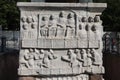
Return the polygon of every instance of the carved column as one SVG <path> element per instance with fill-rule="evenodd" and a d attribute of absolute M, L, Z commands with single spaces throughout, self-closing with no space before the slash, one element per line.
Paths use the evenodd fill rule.
<path fill-rule="evenodd" d="M 102 40 L 103 30 L 102 21 L 100 20 L 100 16 L 102 12 L 106 7 L 106 3 L 39 3 L 41 2 L 36 3 L 30 2 L 32 3 L 19 3 L 17 4 L 20 9 L 21 15 L 20 29 L 21 39 L 20 41 L 21 45 L 19 61 L 19 65 L 18 74 L 21 76 L 29 76 L 28 79 L 33 80 L 33 79 L 38 80 L 90 80 L 90 76 L 89 75 L 99 74 L 100 75 L 104 74 L 104 68 L 102 65 Z M 34 76 L 33 78 L 29 78 L 30 76 L 31 77 Z"/>

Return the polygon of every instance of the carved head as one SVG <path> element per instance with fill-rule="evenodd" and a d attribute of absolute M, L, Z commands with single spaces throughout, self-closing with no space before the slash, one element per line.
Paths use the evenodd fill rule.
<path fill-rule="evenodd" d="M 93 25 L 91 29 L 92 31 L 96 31 L 97 26 L 95 25 Z"/>
<path fill-rule="evenodd" d="M 78 18 L 79 23 L 80 22 L 82 21 L 82 17 L 80 15 Z"/>
<path fill-rule="evenodd" d="M 52 14 L 49 19 L 52 20 L 56 19 L 55 18 Z"/>
<path fill-rule="evenodd" d="M 30 47 L 29 52 L 34 52 L 34 50 L 35 49 L 31 48 Z"/>
<path fill-rule="evenodd" d="M 90 52 L 92 55 L 95 51 L 95 49 L 91 49 Z"/>
<path fill-rule="evenodd" d="M 31 16 L 28 16 L 27 20 L 29 24 L 30 23 L 33 21 L 33 20 Z"/>
<path fill-rule="evenodd" d="M 26 22 L 26 19 L 28 19 L 24 16 L 21 18 L 22 22 Z"/>
<path fill-rule="evenodd" d="M 54 53 L 52 49 L 49 50 L 50 53 Z"/>
<path fill-rule="evenodd" d="M 99 16 L 95 16 L 94 19 L 95 22 L 99 22 L 100 21 L 100 17 Z"/>
<path fill-rule="evenodd" d="M 23 23 L 25 24 L 21 27 L 25 30 L 27 30 L 28 26 L 27 27 L 27 23 Z"/>
<path fill-rule="evenodd" d="M 42 19 L 44 21 L 48 20 L 47 19 L 47 17 L 43 16 Z"/>
<path fill-rule="evenodd" d="M 91 17 L 89 17 L 88 20 L 88 22 L 93 22 L 95 20 Z"/>
<path fill-rule="evenodd" d="M 69 49 L 67 55 L 71 55 L 73 51 L 72 49 Z"/>
<path fill-rule="evenodd" d="M 68 14 L 68 19 L 71 18 L 73 18 L 75 16 L 71 13 Z"/>
<path fill-rule="evenodd" d="M 37 25 L 37 24 L 38 23 L 34 22 L 31 27 L 33 29 L 35 29 Z"/>
<path fill-rule="evenodd" d="M 86 17 L 82 17 L 82 22 L 87 22 L 87 18 Z"/>
<path fill-rule="evenodd" d="M 61 11 L 59 15 L 59 17 L 64 17 L 64 11 Z"/>
<path fill-rule="evenodd" d="M 82 54 L 86 53 L 86 50 L 85 49 L 81 49 L 80 53 Z"/>
<path fill-rule="evenodd" d="M 79 53 L 79 49 L 75 49 L 74 52 L 75 54 Z"/>
<path fill-rule="evenodd" d="M 42 54 L 45 52 L 42 48 L 40 51 L 41 55 Z"/>
<path fill-rule="evenodd" d="M 36 22 L 37 21 L 37 17 L 35 16 L 33 16 L 33 22 Z"/>

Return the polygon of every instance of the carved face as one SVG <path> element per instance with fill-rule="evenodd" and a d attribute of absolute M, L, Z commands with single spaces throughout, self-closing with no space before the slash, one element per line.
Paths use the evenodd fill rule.
<path fill-rule="evenodd" d="M 35 29 L 37 25 L 37 23 L 33 23 L 31 27 L 33 29 Z"/>
<path fill-rule="evenodd" d="M 37 17 L 35 16 L 33 16 L 33 22 L 36 22 L 37 21 Z"/>
<path fill-rule="evenodd" d="M 62 11 L 61 13 L 60 11 L 59 17 L 64 17 L 64 11 Z"/>
<path fill-rule="evenodd" d="M 26 17 L 24 16 L 21 18 L 22 22 L 26 22 Z"/>
<path fill-rule="evenodd" d="M 74 49 L 76 50 L 73 52 L 77 54 L 79 51 L 78 49 Z"/>
<path fill-rule="evenodd" d="M 94 21 L 92 17 L 89 17 L 88 20 L 89 22 L 93 22 Z"/>
<path fill-rule="evenodd" d="M 43 48 L 41 51 L 40 49 L 40 53 L 43 54 L 44 52 Z"/>
<path fill-rule="evenodd" d="M 47 21 L 47 17 L 44 17 L 43 15 L 42 19 L 43 21 Z"/>
<path fill-rule="evenodd" d="M 73 18 L 74 15 L 71 13 L 68 14 L 68 19 L 71 18 Z"/>
<path fill-rule="evenodd" d="M 96 25 L 93 25 L 91 29 L 92 31 L 96 31 Z"/>
<path fill-rule="evenodd" d="M 54 20 L 55 18 L 52 14 L 50 17 L 50 20 Z"/>
<path fill-rule="evenodd" d="M 31 23 L 32 21 L 32 17 L 30 15 L 27 19 L 28 23 Z"/>
<path fill-rule="evenodd" d="M 85 17 L 83 17 L 82 20 L 82 22 L 87 22 L 87 18 Z"/>
<path fill-rule="evenodd" d="M 100 21 L 100 17 L 99 16 L 95 16 L 94 20 L 95 22 L 99 22 Z"/>
<path fill-rule="evenodd" d="M 32 49 L 29 49 L 30 52 L 34 52 L 34 49 L 30 48 Z"/>

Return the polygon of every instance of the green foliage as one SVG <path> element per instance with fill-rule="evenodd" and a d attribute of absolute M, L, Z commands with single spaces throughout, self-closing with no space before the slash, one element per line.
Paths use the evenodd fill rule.
<path fill-rule="evenodd" d="M 94 2 L 106 2 L 107 3 L 107 7 L 103 13 L 101 17 L 102 21 L 103 19 L 104 30 L 109 31 L 120 31 L 120 0 L 94 0 Z"/>
<path fill-rule="evenodd" d="M 0 0 L 0 25 L 2 25 L 3 29 L 14 30 L 19 30 L 19 14 L 20 16 L 19 12 L 18 7 L 17 9 L 16 3 L 20 1 L 21 2 L 25 2 L 29 0 Z"/>

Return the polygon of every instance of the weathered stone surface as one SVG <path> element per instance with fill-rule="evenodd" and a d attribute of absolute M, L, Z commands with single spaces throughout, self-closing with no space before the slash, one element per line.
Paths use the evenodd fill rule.
<path fill-rule="evenodd" d="M 98 3 L 46 3 L 20 3 L 16 4 L 18 5 L 21 11 L 21 48 L 20 52 L 19 65 L 18 73 L 19 75 L 23 75 L 30 76 L 28 75 L 39 76 L 44 76 L 44 78 L 38 78 L 38 80 L 45 80 L 50 79 L 55 80 L 62 79 L 68 80 L 68 76 L 71 80 L 77 80 L 78 76 L 79 77 L 83 80 L 89 80 L 89 74 L 102 74 L 104 73 L 104 69 L 102 65 L 102 41 L 103 29 L 102 22 L 100 19 L 100 15 L 106 6 L 106 4 Z"/>

